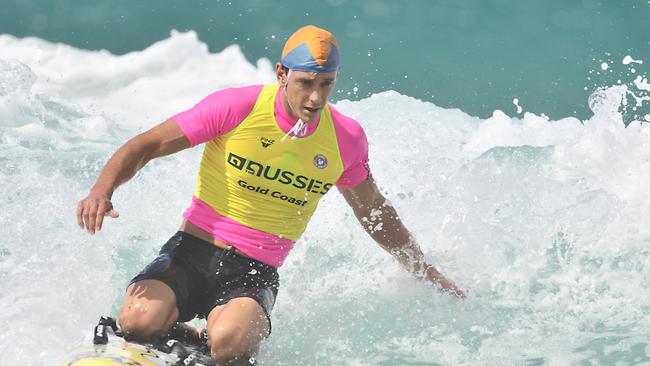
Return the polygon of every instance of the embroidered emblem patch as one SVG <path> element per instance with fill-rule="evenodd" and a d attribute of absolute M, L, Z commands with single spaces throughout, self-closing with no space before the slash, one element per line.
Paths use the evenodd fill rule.
<path fill-rule="evenodd" d="M 320 169 L 323 169 L 327 167 L 328 163 L 327 159 L 324 155 L 318 154 L 313 158 L 314 166 Z"/>

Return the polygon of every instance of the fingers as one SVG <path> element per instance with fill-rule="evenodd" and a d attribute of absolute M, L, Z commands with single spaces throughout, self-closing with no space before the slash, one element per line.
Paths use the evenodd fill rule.
<path fill-rule="evenodd" d="M 78 225 L 79 225 L 81 229 L 84 229 L 84 222 L 82 217 L 83 213 L 83 201 L 80 201 L 77 207 L 77 211 L 76 213 Z"/>
<path fill-rule="evenodd" d="M 452 294 L 460 298 L 464 297 L 463 292 L 450 280 L 441 274 L 434 266 L 431 265 L 426 268 L 425 273 L 426 278 L 433 283 L 438 285 L 443 292 L 447 292 Z"/>
<path fill-rule="evenodd" d="M 455 296 L 460 299 L 464 299 L 466 298 L 466 294 L 459 288 L 455 285 L 456 284 L 451 283 L 450 287 L 447 288 L 448 291 Z"/>
<path fill-rule="evenodd" d="M 97 206 L 98 205 L 90 205 L 88 212 L 86 224 L 87 229 L 90 234 L 94 234 L 95 233 L 95 229 L 96 217 L 98 211 Z"/>
<path fill-rule="evenodd" d="M 89 227 L 89 214 L 90 210 L 88 206 L 88 204 L 85 200 L 80 203 L 80 204 L 82 208 L 81 211 L 81 215 L 83 227 L 81 227 L 89 232 L 90 232 Z"/>
<path fill-rule="evenodd" d="M 103 223 L 103 221 L 105 214 L 110 209 L 109 207 L 107 211 L 107 205 L 105 201 L 101 201 L 99 205 L 98 209 L 95 215 L 95 221 L 94 230 L 99 231 L 100 231 Z"/>
<path fill-rule="evenodd" d="M 452 290 L 453 295 L 460 299 L 464 299 L 466 298 L 466 294 L 461 290 L 457 288 L 456 288 Z"/>

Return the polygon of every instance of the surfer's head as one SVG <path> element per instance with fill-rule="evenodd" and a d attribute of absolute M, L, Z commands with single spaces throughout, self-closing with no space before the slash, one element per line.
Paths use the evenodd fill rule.
<path fill-rule="evenodd" d="M 308 25 L 299 29 L 289 37 L 283 49 L 281 61 L 276 64 L 276 73 L 278 80 L 284 91 L 283 101 L 288 112 L 295 118 L 299 118 L 306 122 L 311 122 L 317 119 L 334 89 L 339 68 L 339 47 L 335 37 L 328 31 L 312 25 Z"/>
<path fill-rule="evenodd" d="M 308 25 L 299 29 L 289 37 L 282 52 L 281 64 L 286 68 L 290 70 L 320 73 L 324 73 L 338 71 L 339 67 L 339 47 L 336 38 L 328 31 L 312 25 Z"/>

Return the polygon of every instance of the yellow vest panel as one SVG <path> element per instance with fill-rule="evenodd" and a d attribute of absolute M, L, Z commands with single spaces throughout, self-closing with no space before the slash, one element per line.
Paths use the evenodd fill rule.
<path fill-rule="evenodd" d="M 322 196 L 332 188 L 344 170 L 331 114 L 327 106 L 323 110 L 316 131 L 307 137 L 280 141 L 286 133 L 278 127 L 274 112 L 274 105 L 279 86 L 275 84 L 264 86 L 250 114 L 232 131 L 207 143 L 201 160 L 195 197 L 205 202 L 220 214 L 249 227 L 296 241 L 304 231 Z"/>

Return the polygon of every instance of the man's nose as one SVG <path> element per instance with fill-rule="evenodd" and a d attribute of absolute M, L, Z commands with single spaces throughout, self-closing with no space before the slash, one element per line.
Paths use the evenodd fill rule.
<path fill-rule="evenodd" d="M 319 88 L 315 88 L 309 95 L 309 99 L 310 103 L 319 105 L 322 103 L 325 92 L 324 94 Z"/>

